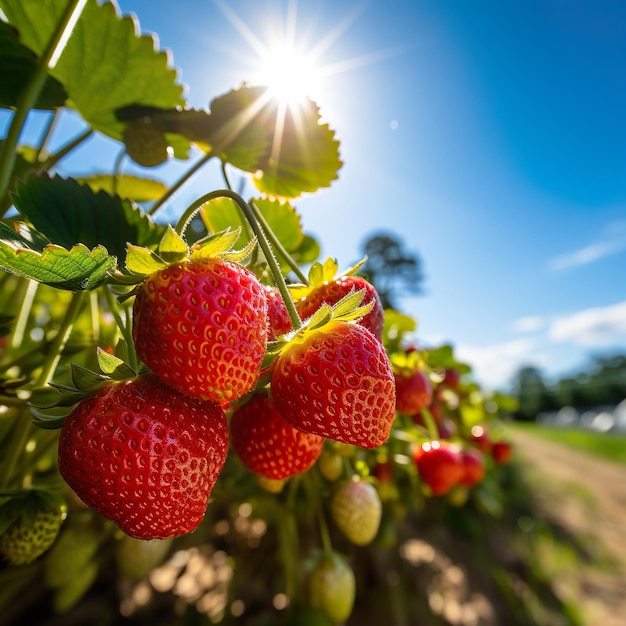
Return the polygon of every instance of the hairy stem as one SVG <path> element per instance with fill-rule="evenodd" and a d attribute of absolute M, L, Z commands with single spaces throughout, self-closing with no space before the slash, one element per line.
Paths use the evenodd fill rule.
<path fill-rule="evenodd" d="M 265 218 L 253 201 L 250 205 L 254 213 L 256 218 L 259 222 L 264 230 L 268 235 L 273 246 L 287 262 L 292 270 L 303 284 L 308 285 L 308 279 L 301 270 L 293 258 L 276 237 L 265 219 Z"/>
<path fill-rule="evenodd" d="M 240 195 L 228 189 L 209 192 L 195 201 L 185 212 L 176 226 L 176 232 L 182 234 L 194 217 L 204 204 L 214 199 L 226 197 L 235 201 L 243 213 L 247 221 L 252 228 L 266 259 L 276 285 L 280 292 L 295 330 L 303 326 L 288 289 L 283 275 L 271 247 L 269 240 L 251 208 Z"/>

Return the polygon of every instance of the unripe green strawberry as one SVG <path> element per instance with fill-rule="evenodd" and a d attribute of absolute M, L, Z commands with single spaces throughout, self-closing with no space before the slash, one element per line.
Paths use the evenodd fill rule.
<path fill-rule="evenodd" d="M 127 125 L 123 133 L 123 138 L 128 156 L 141 166 L 146 167 L 154 167 L 166 161 L 169 157 L 168 144 L 163 131 L 153 125 L 142 120 L 134 120 Z"/>
<path fill-rule="evenodd" d="M 126 533 L 138 539 L 162 539 L 191 532 L 198 526 L 204 517 L 209 496 L 225 462 L 228 450 L 228 433 L 226 416 L 218 405 L 186 396 L 165 385 L 153 374 L 147 377 L 109 385 L 82 401 L 65 421 L 59 438 L 58 461 L 60 473 L 68 484 L 85 503 L 118 525 Z"/>
<path fill-rule="evenodd" d="M 358 478 L 353 478 L 338 489 L 333 495 L 331 503 L 331 509 L 333 520 L 337 526 L 351 543 L 361 546 L 368 544 L 374 539 L 379 529 L 382 512 L 382 503 L 377 491 L 373 485 Z"/>
<path fill-rule="evenodd" d="M 31 563 L 49 549 L 56 540 L 63 521 L 63 514 L 61 510 L 55 510 L 45 511 L 41 510 L 36 513 L 34 520 L 29 520 L 24 515 L 15 520 L 0 537 L 0 553 L 13 565 L 22 565 Z"/>
<path fill-rule="evenodd" d="M 317 466 L 320 472 L 325 479 L 331 482 L 337 480 L 343 473 L 344 466 L 343 457 L 336 451 L 328 449 L 324 449 L 321 454 L 317 462 Z"/>
<path fill-rule="evenodd" d="M 342 556 L 334 552 L 321 556 L 310 575 L 309 582 L 309 600 L 312 607 L 320 609 L 335 623 L 340 624 L 346 621 L 352 613 L 355 598 L 356 584 L 354 573 Z"/>
<path fill-rule="evenodd" d="M 320 436 L 304 432 L 295 428 L 283 418 L 270 397 L 264 394 L 257 394 L 250 401 L 233 412 L 230 424 L 231 441 L 233 447 L 243 464 L 252 471 L 272 479 L 284 479 L 306 471 L 313 465 L 319 456 L 325 440 Z"/>
<path fill-rule="evenodd" d="M 381 343 L 367 329 L 353 322 L 333 320 L 320 327 L 305 328 L 294 336 L 277 359 L 271 381 L 271 391 L 278 410 L 291 425 L 300 430 L 345 443 L 367 448 L 377 447 L 388 439 L 395 416 L 395 383 L 388 357 Z"/>
<path fill-rule="evenodd" d="M 223 405 L 241 397 L 253 388 L 259 376 L 267 339 L 267 302 L 264 289 L 254 274 L 239 264 L 216 257 L 211 257 L 168 266 L 151 274 L 139 285 L 133 308 L 133 337 L 138 356 L 162 381 L 184 394 Z"/>

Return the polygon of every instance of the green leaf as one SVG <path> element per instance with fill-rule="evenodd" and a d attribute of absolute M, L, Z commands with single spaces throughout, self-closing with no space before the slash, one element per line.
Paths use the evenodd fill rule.
<path fill-rule="evenodd" d="M 320 123 L 319 109 L 313 101 L 305 100 L 295 109 L 283 105 L 271 98 L 266 87 L 243 86 L 211 101 L 211 116 L 203 123 L 204 141 L 223 160 L 241 169 L 255 174 L 253 181 L 259 190 L 269 195 L 290 198 L 298 197 L 304 192 L 313 192 L 320 188 L 329 186 L 337 177 L 342 164 L 339 158 L 339 143 L 328 125 Z"/>
<path fill-rule="evenodd" d="M 137 375 L 132 368 L 121 359 L 107 352 L 101 348 L 98 348 L 97 354 L 98 362 L 100 368 L 104 374 L 115 380 L 124 380 L 132 378 Z"/>
<path fill-rule="evenodd" d="M 70 366 L 72 382 L 76 388 L 81 391 L 85 391 L 90 390 L 100 385 L 107 380 L 107 377 L 78 365 L 75 363 L 71 363 Z"/>
<path fill-rule="evenodd" d="M 317 240 L 310 235 L 304 234 L 303 238 L 299 246 L 295 249 L 290 251 L 292 258 L 300 265 L 304 265 L 312 263 L 318 259 L 321 253 L 321 248 Z"/>
<path fill-rule="evenodd" d="M 129 201 L 101 192 L 95 193 L 88 186 L 80 184 L 73 179 L 51 178 L 46 175 L 30 175 L 26 181 L 17 185 L 14 203 L 20 214 L 27 218 L 37 230 L 48 238 L 51 243 L 68 248 L 79 242 L 88 247 L 103 246 L 113 255 L 120 259 L 125 258 L 127 241 L 139 245 L 156 245 L 162 235 L 163 227 L 155 225 L 151 218 Z"/>
<path fill-rule="evenodd" d="M 6 241 L 0 240 L 0 268 L 19 275 L 57 288 L 75 291 L 94 289 L 104 282 L 116 266 L 116 258 L 109 256 L 106 248 L 99 246 L 91 250 L 82 244 L 75 245 L 70 250 L 54 245 L 48 245 L 41 252 L 21 247 L 17 247 Z"/>
<path fill-rule="evenodd" d="M 26 47 L 19 42 L 18 33 L 12 26 L 0 20 L 0 75 L 3 79 L 0 83 L 0 107 L 7 108 L 16 108 L 25 88 L 31 79 L 37 66 L 37 56 Z M 52 109 L 63 106 L 67 98 L 67 94 L 60 83 L 49 75 L 34 106 L 35 109 Z"/>
<path fill-rule="evenodd" d="M 218 233 L 230 229 L 239 230 L 240 234 L 238 239 L 234 245 L 241 246 L 251 239 L 247 236 L 246 223 L 240 209 L 235 201 L 230 198 L 225 197 L 213 199 L 206 203 L 199 214 L 206 228 L 209 232 Z"/>
<path fill-rule="evenodd" d="M 314 192 L 321 188 L 327 187 L 338 178 L 338 172 L 342 165 L 339 155 L 339 144 L 328 124 L 320 124 L 319 108 L 312 100 L 305 100 L 295 111 L 289 107 L 284 108 L 272 102 L 262 120 L 272 128 L 272 148 L 259 165 L 252 180 L 260 191 L 270 195 L 291 198 L 299 197 L 303 192 Z"/>
<path fill-rule="evenodd" d="M 116 109 L 135 104 L 171 109 L 184 105 L 183 87 L 177 83 L 177 71 L 170 67 L 168 53 L 155 50 L 155 39 L 151 36 L 139 36 L 135 17 L 119 17 L 115 3 L 107 2 L 100 4 L 95 0 L 88 0 L 63 53 L 51 73 L 64 87 L 69 97 L 69 102 L 94 129 L 121 141 L 125 124 L 116 118 Z M 42 54 L 66 5 L 68 0 L 0 0 L 0 4 L 10 23 L 18 29 L 21 43 L 38 55 Z M 175 156 L 184 158 L 189 147 L 189 142 L 179 137 Z"/>
<path fill-rule="evenodd" d="M 295 250 L 302 243 L 304 236 L 301 227 L 300 217 L 293 206 L 287 202 L 283 201 L 266 199 L 256 199 L 252 201 L 261 213 L 274 234 L 288 252 Z"/>
<path fill-rule="evenodd" d="M 148 276 L 167 267 L 167 263 L 155 253 L 147 248 L 128 244 L 125 263 L 127 270 L 135 274 L 142 276 Z"/>
<path fill-rule="evenodd" d="M 417 326 L 416 321 L 411 317 L 393 309 L 386 309 L 384 313 L 383 343 L 387 348 L 389 352 L 394 352 L 400 348 L 400 344 L 404 334 L 414 332 Z"/>
<path fill-rule="evenodd" d="M 87 177 L 75 178 L 78 183 L 88 185 L 92 191 L 96 193 L 101 190 L 105 191 L 108 195 L 116 195 L 139 203 L 157 200 L 167 191 L 168 187 L 163 182 L 153 179 L 122 174 L 116 177 L 106 174 L 95 174 Z"/>

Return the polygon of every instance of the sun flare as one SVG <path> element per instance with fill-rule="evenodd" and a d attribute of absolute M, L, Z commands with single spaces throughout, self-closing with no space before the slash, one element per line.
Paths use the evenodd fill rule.
<path fill-rule="evenodd" d="M 307 97 L 315 97 L 318 93 L 321 86 L 322 73 L 319 64 L 311 53 L 303 53 L 288 43 L 276 43 L 261 54 L 258 63 L 258 73 L 254 78 L 253 82 L 268 87 L 270 96 L 283 103 L 292 106 L 296 105 Z"/>

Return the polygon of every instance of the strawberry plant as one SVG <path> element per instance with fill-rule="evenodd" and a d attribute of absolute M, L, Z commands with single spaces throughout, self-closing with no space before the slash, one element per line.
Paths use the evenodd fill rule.
<path fill-rule="evenodd" d="M 342 165 L 337 137 L 312 100 L 303 98 L 296 111 L 275 99 L 265 86 L 245 84 L 213 99 L 207 109 L 190 108 L 167 56 L 110 2 L 71 0 L 0 0 L 0 69 L 0 105 L 11 113 L 0 151 L 0 613 L 7 623 L 45 623 L 48 614 L 68 614 L 68 623 L 79 623 L 82 602 L 96 604 L 107 622 L 175 623 L 183 606 L 186 623 L 204 614 L 212 623 L 264 624 L 427 623 L 427 585 L 414 594 L 410 547 L 431 519 L 451 529 L 448 514 L 475 530 L 506 515 L 505 483 L 513 467 L 499 415 L 510 406 L 509 399 L 483 391 L 471 378 L 471 368 L 458 360 L 451 346 L 415 347 L 416 319 L 382 305 L 375 285 L 363 273 L 363 261 L 341 272 L 334 258 L 320 259 L 321 244 L 306 232 L 297 204 L 300 196 L 333 185 Z M 62 165 L 94 135 L 118 148 L 120 157 L 103 170 L 81 178 Z M 182 207 L 175 193 L 211 160 L 220 163 L 223 183 Z M 83 129 L 55 152 L 48 152 L 56 121 L 70 110 Z M 150 176 L 150 168 L 189 161 L 193 151 L 200 155 L 177 181 L 167 184 Z M 47 129 L 37 146 L 20 141 L 33 111 L 47 118 Z M 488 455 L 477 428 L 493 437 L 493 455 Z M 243 179 L 240 193 L 233 191 L 232 172 Z M 123 174 L 121 164 L 131 162 L 136 175 Z M 481 446 L 481 458 L 468 449 Z"/>

